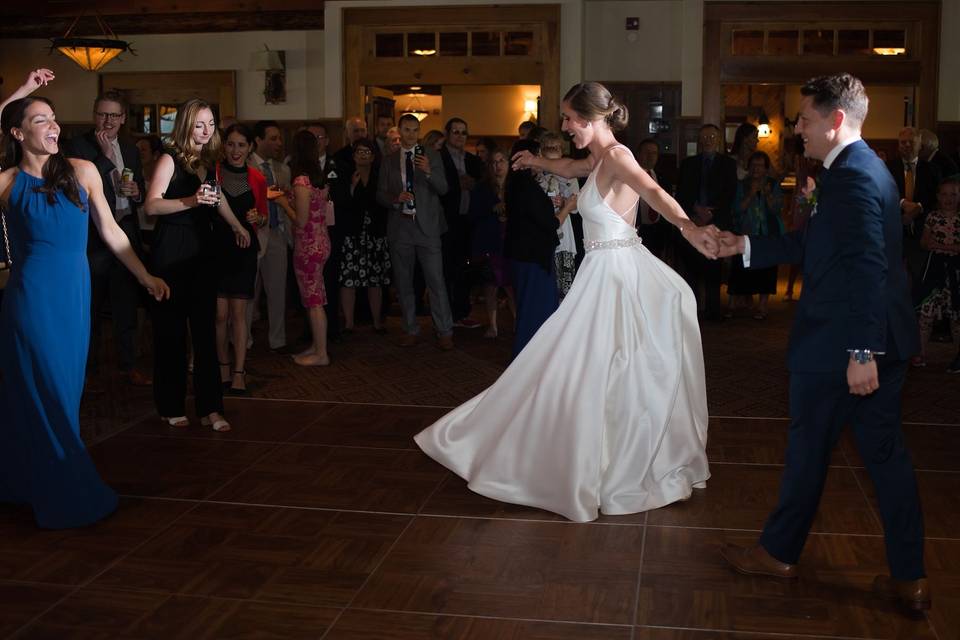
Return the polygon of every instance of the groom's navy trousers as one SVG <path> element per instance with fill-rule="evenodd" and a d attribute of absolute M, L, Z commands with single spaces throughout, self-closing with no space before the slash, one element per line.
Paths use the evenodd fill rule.
<path fill-rule="evenodd" d="M 750 268 L 761 268 L 780 263 L 802 263 L 804 283 L 791 334 L 787 360 L 790 371 L 790 428 L 779 501 L 766 524 L 759 543 L 776 559 L 792 564 L 798 561 L 817 511 L 833 449 L 844 426 L 852 426 L 860 455 L 874 484 L 884 528 L 888 562 L 893 579 L 914 580 L 923 577 L 923 523 L 913 465 L 904 444 L 901 423 L 901 392 L 909 358 L 919 351 L 919 334 L 902 263 L 902 234 L 898 190 L 884 164 L 862 140 L 846 146 L 820 178 L 817 209 L 804 230 L 775 237 L 750 237 Z M 851 348 L 876 352 L 880 389 L 866 396 L 851 395 L 846 378 Z"/>

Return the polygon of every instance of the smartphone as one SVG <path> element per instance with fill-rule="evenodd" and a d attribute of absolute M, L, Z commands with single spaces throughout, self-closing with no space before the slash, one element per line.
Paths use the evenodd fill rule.
<path fill-rule="evenodd" d="M 424 155 L 425 153 L 423 146 L 421 144 L 417 144 L 415 147 L 414 152 L 416 156 Z"/>

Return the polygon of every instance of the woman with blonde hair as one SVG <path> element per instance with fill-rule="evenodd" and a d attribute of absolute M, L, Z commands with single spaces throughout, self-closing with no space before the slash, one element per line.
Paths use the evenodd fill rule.
<path fill-rule="evenodd" d="M 172 295 L 167 303 L 155 305 L 153 315 L 155 356 L 154 398 L 161 419 L 173 428 L 186 428 L 190 424 L 184 413 L 188 368 L 186 343 L 188 325 L 193 351 L 193 388 L 196 412 L 203 424 L 218 432 L 229 431 L 231 426 L 223 417 L 222 387 L 216 349 L 216 323 L 218 268 L 215 259 L 213 217 L 219 214 L 234 232 L 237 245 L 244 248 L 250 245 L 250 235 L 221 197 L 214 167 L 220 158 L 221 142 L 211 106 L 200 99 L 190 99 L 178 109 L 170 146 L 157 162 L 145 203 L 146 212 L 157 218 L 152 255 L 153 269 L 169 283 Z"/>

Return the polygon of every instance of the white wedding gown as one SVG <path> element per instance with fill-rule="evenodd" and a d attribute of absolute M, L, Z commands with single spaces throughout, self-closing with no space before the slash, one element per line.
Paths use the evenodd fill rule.
<path fill-rule="evenodd" d="M 586 181 L 578 200 L 587 252 L 571 288 L 559 307 L 494 384 L 414 437 L 417 444 L 428 455 L 468 481 L 470 490 L 496 500 L 541 508 L 580 522 L 595 520 L 600 512 L 611 515 L 641 512 L 689 498 L 694 487 L 703 488 L 710 474 L 706 455 L 707 413 L 703 357 L 694 295 L 684 280 L 642 245 L 632 224 L 606 204 L 595 185 L 602 158 Z"/>

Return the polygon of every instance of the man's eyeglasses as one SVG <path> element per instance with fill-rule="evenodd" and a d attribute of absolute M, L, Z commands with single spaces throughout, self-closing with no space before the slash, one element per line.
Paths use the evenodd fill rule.
<path fill-rule="evenodd" d="M 95 112 L 95 115 L 100 118 L 106 120 L 118 120 L 123 117 L 124 113 L 99 112 Z"/>
<path fill-rule="evenodd" d="M 468 134 L 466 130 L 451 130 L 449 135 L 458 135 L 467 136 Z"/>

